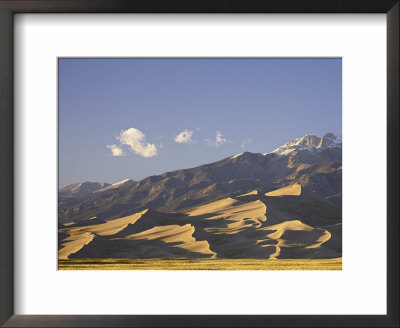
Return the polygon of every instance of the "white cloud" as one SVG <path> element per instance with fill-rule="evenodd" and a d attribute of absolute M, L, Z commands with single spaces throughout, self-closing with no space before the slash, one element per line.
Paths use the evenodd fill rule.
<path fill-rule="evenodd" d="M 227 139 L 222 137 L 222 135 L 220 131 L 216 131 L 216 134 L 215 147 L 219 148 L 218 147 L 221 145 L 227 142 Z"/>
<path fill-rule="evenodd" d="M 252 139 L 248 138 L 249 139 L 246 139 L 242 141 L 240 146 L 241 146 L 242 149 L 244 149 L 248 146 L 252 144 Z"/>
<path fill-rule="evenodd" d="M 192 139 L 193 131 L 185 129 L 185 130 L 180 133 L 179 134 L 175 136 L 174 141 L 178 143 L 188 143 L 192 142 Z"/>
<path fill-rule="evenodd" d="M 218 148 L 223 144 L 228 142 L 228 140 L 226 138 L 222 137 L 222 133 L 220 131 L 216 131 L 216 136 L 215 141 L 214 141 L 209 138 L 205 139 L 204 141 L 208 143 L 211 146 Z"/>
<path fill-rule="evenodd" d="M 154 144 L 146 142 L 145 138 L 145 134 L 139 130 L 135 128 L 130 128 L 122 132 L 118 138 L 121 144 L 129 146 L 131 150 L 135 153 L 144 157 L 152 157 L 157 155 L 157 148 Z"/>
<path fill-rule="evenodd" d="M 124 154 L 122 148 L 121 148 L 118 146 L 114 144 L 112 145 L 107 145 L 107 148 L 111 150 L 112 156 L 123 156 Z"/>

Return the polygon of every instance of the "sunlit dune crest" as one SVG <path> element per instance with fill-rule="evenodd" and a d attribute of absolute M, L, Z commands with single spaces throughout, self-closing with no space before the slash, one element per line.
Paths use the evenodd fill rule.
<path fill-rule="evenodd" d="M 126 237 L 126 239 L 133 239 L 138 240 L 142 239 L 151 240 L 159 239 L 166 242 L 192 242 L 196 240 L 192 236 L 194 231 L 194 227 L 189 224 L 182 226 L 177 225 L 157 226 L 148 230 L 135 234 Z"/>
<path fill-rule="evenodd" d="M 86 227 L 85 230 L 95 233 L 101 236 L 105 236 L 112 235 L 120 231 L 125 228 L 128 224 L 132 224 L 134 223 L 139 219 L 140 219 L 143 214 L 147 212 L 147 210 L 145 210 L 138 213 L 118 219 L 111 220 L 105 223 L 100 224 Z"/>
<path fill-rule="evenodd" d="M 272 197 L 281 196 L 300 196 L 301 194 L 302 188 L 301 190 L 301 185 L 297 184 L 292 184 L 292 185 L 284 187 L 280 189 L 276 190 L 266 193 L 266 196 Z"/>
<path fill-rule="evenodd" d="M 71 254 L 75 253 L 80 250 L 83 246 L 87 244 L 93 240 L 94 236 L 92 233 L 86 232 L 79 232 L 75 234 L 72 233 L 68 238 L 64 239 L 63 248 L 59 250 L 58 254 L 60 259 L 67 259 Z"/>
<path fill-rule="evenodd" d="M 200 215 L 206 213 L 214 213 L 223 212 L 226 208 L 230 208 L 235 206 L 237 204 L 241 202 L 236 199 L 231 198 L 227 198 L 220 200 L 203 205 L 191 208 L 182 212 L 192 216 L 196 215 Z"/>
<path fill-rule="evenodd" d="M 243 194 L 239 196 L 238 197 L 238 198 L 246 196 L 255 195 L 259 194 L 258 190 L 254 190 L 252 191 L 251 191 L 247 193 Z"/>
<path fill-rule="evenodd" d="M 266 220 L 265 214 L 266 210 L 266 205 L 259 200 L 253 201 L 248 203 L 235 199 L 231 198 L 227 198 L 221 200 L 204 205 L 192 208 L 183 212 L 191 216 L 207 215 L 207 220 L 214 219 L 219 219 L 223 218 L 232 221 L 239 221 L 250 218 L 256 219 L 262 221 Z"/>

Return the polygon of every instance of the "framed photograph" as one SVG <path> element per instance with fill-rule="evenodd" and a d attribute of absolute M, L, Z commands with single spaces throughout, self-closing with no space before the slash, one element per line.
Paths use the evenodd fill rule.
<path fill-rule="evenodd" d="M 399 46 L 399 1 L 285 1 L 184 2 L 134 1 L 1 1 L 1 141 L 5 154 L 1 158 L 1 236 L 0 323 L 6 327 L 17 326 L 256 326 L 276 327 L 317 326 L 398 326 L 398 262 Z"/>

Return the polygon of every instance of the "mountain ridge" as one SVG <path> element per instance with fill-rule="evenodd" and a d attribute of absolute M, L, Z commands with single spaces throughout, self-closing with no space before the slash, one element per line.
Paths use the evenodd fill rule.
<path fill-rule="evenodd" d="M 341 137 L 328 133 L 320 138 L 312 135 L 308 135 L 290 141 L 270 153 L 263 154 L 246 152 L 225 158 L 216 162 L 202 165 L 193 168 L 172 171 L 157 175 L 150 176 L 137 182 L 115 188 L 105 187 L 104 192 L 95 192 L 82 198 L 71 200 L 61 196 L 59 204 L 59 222 L 66 222 L 83 220 L 95 216 L 102 218 L 115 218 L 149 208 L 164 211 L 180 210 L 219 199 L 245 193 L 257 189 L 262 192 L 266 192 L 295 183 L 299 183 L 304 188 L 337 205 L 341 205 L 341 172 L 342 168 Z"/>

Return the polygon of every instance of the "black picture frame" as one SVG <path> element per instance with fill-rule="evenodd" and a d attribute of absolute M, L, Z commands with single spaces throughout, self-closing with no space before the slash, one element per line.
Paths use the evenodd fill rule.
<path fill-rule="evenodd" d="M 399 20 L 399 0 L 164 0 L 0 0 L 0 148 L 2 152 L 0 159 L 0 323 L 6 327 L 139 327 L 162 326 L 189 327 L 207 326 L 252 327 L 399 327 L 399 202 Z M 15 13 L 385 13 L 387 18 L 387 243 L 387 315 L 291 315 L 287 316 L 275 315 L 244 315 L 232 316 L 216 315 L 210 316 L 166 315 L 116 315 L 14 315 L 13 225 L 14 201 L 13 194 L 14 161 L 13 78 L 13 19 Z"/>

